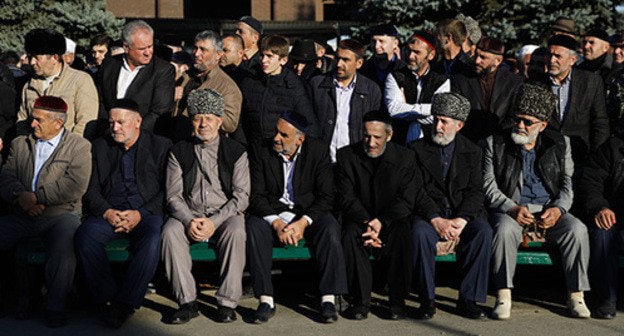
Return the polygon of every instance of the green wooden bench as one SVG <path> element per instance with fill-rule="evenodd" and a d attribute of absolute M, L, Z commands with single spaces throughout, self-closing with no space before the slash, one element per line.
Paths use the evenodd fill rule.
<path fill-rule="evenodd" d="M 541 243 L 537 243 L 531 242 L 528 249 L 522 248 L 518 255 L 518 264 L 523 265 L 552 265 L 553 261 L 548 250 L 544 250 Z M 304 243 L 296 246 L 273 247 L 273 260 L 307 260 L 311 258 L 310 252 Z M 129 254 L 128 249 L 128 242 L 125 238 L 114 241 L 106 247 L 108 258 L 111 262 L 125 262 L 128 258 Z M 193 261 L 204 261 L 208 262 L 216 260 L 216 254 L 214 249 L 205 243 L 196 243 L 191 245 L 190 250 Z M 45 258 L 45 251 L 43 241 L 39 239 L 33 239 L 29 241 L 27 263 L 39 264 L 44 262 Z M 437 262 L 455 262 L 457 257 L 453 254 L 435 257 Z M 624 257 L 620 257 L 620 265 L 624 267 Z"/>

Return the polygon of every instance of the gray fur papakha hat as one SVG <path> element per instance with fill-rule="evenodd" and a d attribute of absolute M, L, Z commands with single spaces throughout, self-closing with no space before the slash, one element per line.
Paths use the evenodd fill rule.
<path fill-rule="evenodd" d="M 529 84 L 524 84 L 519 89 L 516 95 L 513 108 L 513 115 L 525 115 L 534 117 L 542 121 L 548 121 L 556 106 L 557 99 L 554 94 L 550 91 L 538 86 Z"/>
<path fill-rule="evenodd" d="M 435 94 L 432 99 L 432 108 L 431 106 L 432 115 L 439 116 L 449 117 L 460 121 L 465 122 L 470 112 L 470 103 L 468 99 L 459 94 L 451 92 L 443 93 Z"/>
<path fill-rule="evenodd" d="M 188 98 L 188 112 L 191 117 L 197 114 L 213 114 L 222 117 L 224 113 L 224 100 L 221 94 L 214 90 L 208 88 L 206 89 L 198 89 L 189 93 Z"/>

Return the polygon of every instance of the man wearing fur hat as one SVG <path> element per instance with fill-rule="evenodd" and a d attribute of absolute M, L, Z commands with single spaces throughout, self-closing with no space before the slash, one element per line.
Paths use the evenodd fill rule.
<path fill-rule="evenodd" d="M 517 250 L 523 238 L 523 231 L 532 227 L 545 235 L 545 240 L 555 242 L 560 248 L 569 296 L 567 304 L 572 317 L 588 318 L 590 313 L 584 301 L 583 292 L 590 289 L 587 274 L 589 259 L 589 243 L 587 229 L 583 223 L 568 212 L 573 200 L 572 182 L 573 164 L 569 139 L 557 132 L 546 128 L 556 103 L 556 97 L 546 89 L 526 83 L 517 93 L 513 109 L 513 129 L 488 137 L 484 146 L 484 161 L 483 170 L 485 191 L 491 214 L 489 219 L 494 231 L 492 249 L 494 286 L 498 290 L 496 303 L 492 315 L 494 319 L 509 319 L 511 310 L 511 292 L 517 257 Z"/>
<path fill-rule="evenodd" d="M 459 132 L 463 127 L 470 111 L 470 102 L 458 93 L 439 93 L 432 98 L 432 113 L 434 117 L 432 136 L 413 142 L 408 146 L 416 153 L 418 165 L 417 174 L 426 193 L 417 203 L 412 224 L 412 238 L 414 275 L 419 285 L 418 292 L 421 304 L 416 316 L 420 319 L 431 319 L 436 312 L 435 303 L 435 259 L 438 241 L 460 241 L 456 248 L 458 261 L 461 268 L 458 309 L 463 316 L 473 319 L 483 319 L 485 315 L 475 302 L 484 302 L 487 296 L 492 230 L 485 217 L 484 200 L 481 166 L 482 153 L 480 148 L 474 144 Z"/>
<path fill-rule="evenodd" d="M 70 132 L 92 139 L 95 133 L 95 123 L 98 113 L 99 102 L 98 93 L 93 81 L 87 73 L 72 68 L 62 60 L 66 50 L 66 42 L 64 36 L 52 29 L 34 29 L 25 35 L 25 49 L 29 58 L 29 62 L 35 72 L 35 76 L 27 82 L 22 91 L 21 102 L 17 120 L 17 135 L 26 135 L 30 130 L 28 120 L 33 110 L 33 105 L 38 96 L 49 95 L 58 96 L 64 100 L 68 106 L 66 117 L 65 128 Z"/>
<path fill-rule="evenodd" d="M 164 173 L 168 150 L 172 144 L 169 140 L 141 129 L 142 119 L 137 102 L 127 99 L 122 99 L 115 102 L 109 114 L 110 134 L 96 139 L 93 143 L 94 168 L 85 201 L 89 214 L 76 233 L 75 242 L 77 251 L 84 269 L 86 278 L 95 301 L 103 306 L 110 303 L 104 316 L 106 323 L 118 329 L 134 311 L 141 306 L 149 282 L 155 273 L 159 261 L 160 243 L 160 234 L 163 223 L 164 183 Z M 126 238 L 131 241 L 132 251 L 123 281 L 119 285 L 116 281 L 106 256 L 105 248 L 108 243 L 117 238 Z"/>
<path fill-rule="evenodd" d="M 167 166 L 167 178 L 166 182 L 167 202 L 170 216 L 165 225 L 162 235 L 163 242 L 162 257 L 167 278 L 172 285 L 173 293 L 180 307 L 172 316 L 170 323 L 182 324 L 199 315 L 195 280 L 191 272 L 192 264 L 189 248 L 190 242 L 210 242 L 216 245 L 219 265 L 219 277 L 221 281 L 216 296 L 219 321 L 224 323 L 236 320 L 235 309 L 242 294 L 242 279 L 245 262 L 245 243 L 246 239 L 244 213 L 249 203 L 250 179 L 247 155 L 243 146 L 219 133 L 225 112 L 225 103 L 222 95 L 211 89 L 197 89 L 188 95 L 188 110 L 193 126 L 193 139 L 179 142 L 172 148 Z"/>
<path fill-rule="evenodd" d="M 81 199 L 88 186 L 92 163 L 90 151 L 91 144 L 86 140 L 64 128 L 68 107 L 61 97 L 43 96 L 32 101 L 31 124 L 32 134 L 25 136 L 18 136 L 11 144 L 10 155 L 0 174 L 0 196 L 6 204 L 13 204 L 11 215 L 0 218 L 0 251 L 6 251 L 22 240 L 34 237 L 46 237 L 46 264 L 45 269 L 46 283 L 48 290 L 46 323 L 47 327 L 61 327 L 67 323 L 64 311 L 66 299 L 72 288 L 76 263 L 73 241 L 75 231 L 80 226 L 81 208 Z"/>
<path fill-rule="evenodd" d="M 504 43 L 499 39 L 491 37 L 483 37 L 477 44 L 475 65 L 474 72 L 456 74 L 451 81 L 451 91 L 456 92 L 470 100 L 471 112 L 466 122 L 466 126 L 462 131 L 465 136 L 474 141 L 483 139 L 500 129 L 509 126 L 507 117 L 514 92 L 522 83 L 522 78 L 510 71 L 508 67 L 501 66 L 505 49 Z"/>

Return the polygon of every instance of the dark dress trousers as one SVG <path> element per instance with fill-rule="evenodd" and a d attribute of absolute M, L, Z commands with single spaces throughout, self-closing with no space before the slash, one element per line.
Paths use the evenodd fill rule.
<path fill-rule="evenodd" d="M 455 147 L 447 176 L 443 176 L 443 171 L 440 147 L 429 138 L 423 138 L 408 145 L 416 153 L 417 165 L 426 197 L 415 205 L 416 215 L 412 224 L 413 261 L 415 275 L 419 283 L 419 296 L 421 300 L 433 300 L 435 296 L 435 266 L 436 244 L 441 239 L 429 221 L 438 216 L 449 219 L 460 217 L 468 221 L 460 236 L 460 241 L 456 249 L 458 262 L 460 269 L 460 285 L 459 290 L 460 298 L 471 301 L 485 302 L 487 295 L 492 236 L 492 230 L 485 216 L 482 171 L 482 150 L 461 134 L 456 134 Z"/>
<path fill-rule="evenodd" d="M 414 168 L 416 164 L 414 153 L 406 148 L 393 143 L 388 143 L 384 154 L 375 160 L 366 155 L 362 141 L 338 150 L 337 157 L 337 173 L 336 182 L 339 207 L 342 213 L 343 234 L 342 239 L 346 265 L 349 292 L 354 304 L 369 307 L 373 282 L 372 269 L 369 257 L 371 252 L 381 259 L 386 259 L 389 266 L 387 277 L 389 288 L 391 305 L 400 305 L 408 294 L 411 286 L 410 230 L 409 221 L 415 199 L 416 189 Z M 362 235 L 367 229 L 367 221 L 378 218 L 382 224 L 380 239 L 386 245 L 379 251 L 375 249 L 371 250 L 364 246 Z"/>
<path fill-rule="evenodd" d="M 128 190 L 122 174 L 122 157 L 124 149 L 108 135 L 97 139 L 93 144 L 93 168 L 89 188 L 84 197 L 89 214 L 76 233 L 75 243 L 91 292 L 98 303 L 117 301 L 138 308 L 141 304 L 149 282 L 155 274 L 160 256 L 160 236 L 163 223 L 164 183 L 167 156 L 171 143 L 168 139 L 155 135 L 143 130 L 135 144 L 136 152 L 134 159 L 134 173 L 137 190 Z M 125 238 L 130 240 L 130 255 L 126 272 L 119 287 L 116 282 L 105 252 L 105 246 L 114 239 Z M 105 211 L 110 208 L 120 210 L 138 210 L 141 214 L 141 220 L 130 233 L 115 233 L 114 228 L 102 217 Z"/>
<path fill-rule="evenodd" d="M 601 302 L 608 301 L 615 304 L 617 296 L 619 265 L 619 258 L 624 232 L 623 228 L 624 214 L 624 141 L 619 137 L 613 136 L 595 152 L 591 155 L 579 181 L 576 202 L 582 205 L 584 216 L 584 221 L 588 227 L 590 238 L 590 263 L 589 272 L 592 291 Z M 610 209 L 616 214 L 616 223 L 608 230 L 600 229 L 595 225 L 594 216 L 605 207 Z"/>
<path fill-rule="evenodd" d="M 294 207 L 290 208 L 279 201 L 284 192 L 284 174 L 281 157 L 272 149 L 272 141 L 267 141 L 254 145 L 250 151 L 251 195 L 246 226 L 247 234 L 247 263 L 252 279 L 255 295 L 273 295 L 273 287 L 271 279 L 272 249 L 276 236 L 272 227 L 263 217 L 287 211 L 294 213 L 297 219 L 304 215 L 309 216 L 314 222 L 305 229 L 304 237 L 312 255 L 318 264 L 320 275 L 319 291 L 321 295 L 330 294 L 343 294 L 347 292 L 344 258 L 340 241 L 340 226 L 332 214 L 335 187 L 334 187 L 332 167 L 330 163 L 328 147 L 324 142 L 311 138 L 306 138 L 296 160 L 292 179 L 295 202 Z"/>

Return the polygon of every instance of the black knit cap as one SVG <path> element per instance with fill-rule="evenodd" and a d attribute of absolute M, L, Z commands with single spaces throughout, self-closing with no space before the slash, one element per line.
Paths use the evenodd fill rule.
<path fill-rule="evenodd" d="M 582 36 L 587 37 L 593 37 L 597 38 L 606 42 L 609 42 L 609 36 L 607 32 L 605 30 L 596 28 L 588 31 Z"/>
<path fill-rule="evenodd" d="M 63 55 L 66 50 L 66 44 L 64 36 L 55 30 L 53 29 L 33 29 L 26 34 L 25 39 L 25 44 L 24 46 L 27 53 L 33 55 Z"/>
<path fill-rule="evenodd" d="M 383 36 L 385 35 L 388 36 L 398 37 L 399 35 L 397 30 L 395 26 L 391 24 L 381 24 L 383 25 L 379 25 L 372 28 L 371 33 L 372 36 L 378 35 Z"/>
<path fill-rule="evenodd" d="M 263 26 L 261 22 L 255 18 L 251 16 L 243 16 L 238 20 L 245 23 L 251 27 L 257 32 L 260 34 L 263 34 Z"/>
<path fill-rule="evenodd" d="M 384 110 L 376 110 L 366 113 L 363 117 L 363 123 L 376 121 L 378 122 L 382 122 L 386 124 L 392 124 L 392 119 L 388 112 Z"/>
<path fill-rule="evenodd" d="M 131 99 L 127 98 L 121 98 L 123 99 L 118 99 L 114 101 L 111 109 L 123 109 L 133 111 L 139 113 L 140 113 L 139 108 L 139 106 L 137 102 Z"/>
<path fill-rule="evenodd" d="M 548 46 L 561 46 L 568 49 L 575 51 L 577 50 L 578 46 L 578 42 L 574 38 L 567 35 L 561 34 L 557 35 L 553 35 L 548 41 Z"/>
<path fill-rule="evenodd" d="M 307 118 L 303 115 L 297 112 L 293 111 L 286 111 L 279 117 L 282 119 L 288 122 L 289 123 L 301 132 L 305 133 L 307 132 L 309 128 L 309 124 Z"/>

